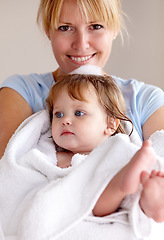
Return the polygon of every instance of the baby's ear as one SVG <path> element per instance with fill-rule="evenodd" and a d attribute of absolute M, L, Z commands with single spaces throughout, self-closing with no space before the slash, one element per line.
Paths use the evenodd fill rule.
<path fill-rule="evenodd" d="M 120 123 L 119 119 L 109 116 L 107 116 L 107 125 L 105 130 L 105 134 L 110 136 L 115 133 L 115 132 L 117 129 Z"/>

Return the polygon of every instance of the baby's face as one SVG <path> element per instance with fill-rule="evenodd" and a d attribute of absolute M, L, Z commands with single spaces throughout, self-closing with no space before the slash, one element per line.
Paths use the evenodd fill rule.
<path fill-rule="evenodd" d="M 52 125 L 52 136 L 55 142 L 61 147 L 68 150 L 74 152 L 72 153 L 77 153 L 86 154 L 90 152 L 109 136 L 106 134 L 107 124 L 107 116 L 103 108 L 98 100 L 97 96 L 93 87 L 91 85 L 85 92 L 84 96 L 87 101 L 81 101 L 74 99 L 70 98 L 70 97 L 65 89 L 60 93 L 59 97 L 56 98 L 54 103 Z"/>

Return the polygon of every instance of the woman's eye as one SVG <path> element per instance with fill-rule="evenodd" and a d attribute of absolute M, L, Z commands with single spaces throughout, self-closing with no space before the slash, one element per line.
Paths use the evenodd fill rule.
<path fill-rule="evenodd" d="M 71 29 L 68 25 L 65 25 L 61 26 L 57 29 L 64 32 L 71 30 L 69 29 Z"/>
<path fill-rule="evenodd" d="M 84 112 L 78 110 L 78 111 L 75 112 L 75 116 L 83 116 L 84 114 Z"/>
<path fill-rule="evenodd" d="M 61 118 L 65 115 L 61 112 L 56 112 L 55 115 L 57 118 Z"/>
<path fill-rule="evenodd" d="M 103 28 L 104 27 L 100 24 L 94 24 L 90 26 L 90 29 L 95 30 L 99 30 Z"/>

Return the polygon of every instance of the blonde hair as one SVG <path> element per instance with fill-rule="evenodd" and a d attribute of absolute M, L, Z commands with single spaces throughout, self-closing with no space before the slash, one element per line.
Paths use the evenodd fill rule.
<path fill-rule="evenodd" d="M 87 20 L 90 18 L 94 20 L 100 20 L 104 21 L 107 25 L 109 27 L 113 30 L 117 32 L 121 31 L 120 30 L 120 25 L 125 25 L 121 23 L 123 23 L 121 6 L 120 1 L 121 0 L 76 0 L 81 12 L 86 18 Z M 56 29 L 59 22 L 59 19 L 62 7 L 65 0 L 41 0 L 39 8 L 37 18 L 37 22 L 40 23 L 41 21 L 45 32 L 47 33 L 51 27 L 51 29 Z"/>
<path fill-rule="evenodd" d="M 48 108 L 50 120 L 52 123 L 53 115 L 53 106 L 55 101 L 63 90 L 67 90 L 67 91 L 69 95 L 72 99 L 76 99 L 80 101 L 87 101 L 84 96 L 85 91 L 87 88 L 88 90 L 90 85 L 94 87 L 96 93 L 99 101 L 102 106 L 104 109 L 107 115 L 120 120 L 120 123 L 115 133 L 125 133 L 124 126 L 123 128 L 124 121 L 129 121 L 132 123 L 130 119 L 125 115 L 126 109 L 125 101 L 124 100 L 122 95 L 113 78 L 109 76 L 91 75 L 75 74 L 66 75 L 60 76 L 59 76 L 58 80 L 59 81 L 54 84 L 50 90 L 49 95 L 46 101 L 47 106 Z"/>

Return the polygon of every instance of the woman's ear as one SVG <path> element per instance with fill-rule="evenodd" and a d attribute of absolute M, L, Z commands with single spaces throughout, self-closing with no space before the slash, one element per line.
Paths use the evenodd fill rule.
<path fill-rule="evenodd" d="M 109 116 L 107 116 L 107 125 L 105 130 L 105 134 L 110 136 L 115 133 L 120 123 L 119 119 Z"/>
<path fill-rule="evenodd" d="M 47 38 L 50 40 L 50 30 L 47 30 L 46 33 Z"/>
<path fill-rule="evenodd" d="M 118 32 L 115 32 L 113 36 L 113 40 L 115 40 L 117 38 Z"/>
<path fill-rule="evenodd" d="M 120 28 L 118 30 L 117 28 L 114 32 L 113 30 L 113 40 L 115 40 L 120 32 Z"/>

